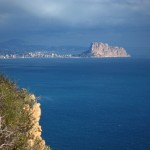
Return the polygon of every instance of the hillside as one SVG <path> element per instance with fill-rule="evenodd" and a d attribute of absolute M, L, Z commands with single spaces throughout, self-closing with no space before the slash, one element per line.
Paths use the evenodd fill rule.
<path fill-rule="evenodd" d="M 20 89 L 12 82 L 4 77 L 4 76 L 0 75 L 0 150 L 50 150 L 50 148 L 49 147 L 45 145 L 45 141 L 42 139 L 41 134 L 42 131 L 40 126 L 39 123 L 41 112 L 40 105 L 36 100 L 35 96 L 32 94 L 28 93 L 28 91 L 24 89 Z"/>

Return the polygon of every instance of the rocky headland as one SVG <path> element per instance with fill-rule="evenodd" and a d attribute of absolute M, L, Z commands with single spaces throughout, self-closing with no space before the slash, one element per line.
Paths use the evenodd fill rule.
<path fill-rule="evenodd" d="M 107 44 L 106 44 L 99 42 L 93 42 L 90 47 L 89 50 L 85 52 L 80 55 L 82 57 L 130 57 L 130 56 L 126 51 L 124 48 L 115 46 L 110 46 Z"/>
<path fill-rule="evenodd" d="M 12 82 L 5 77 L 1 75 L 0 76 L 0 150 L 50 150 L 50 147 L 46 146 L 45 142 L 42 138 L 41 136 L 42 130 L 40 125 L 39 122 L 41 115 L 41 111 L 40 104 L 36 101 L 36 97 L 32 94 L 28 93 L 29 92 L 25 89 L 21 89 L 17 87 L 15 83 Z"/>

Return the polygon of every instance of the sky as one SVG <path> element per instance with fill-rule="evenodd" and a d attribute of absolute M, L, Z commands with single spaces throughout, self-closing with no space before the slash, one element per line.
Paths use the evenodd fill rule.
<path fill-rule="evenodd" d="M 95 41 L 107 43 L 111 45 L 116 45 L 126 47 L 150 47 L 150 0 L 0 0 L 0 42 L 11 39 L 20 39 L 28 41 L 32 43 L 52 46 L 61 45 L 89 46 L 91 42 Z"/>

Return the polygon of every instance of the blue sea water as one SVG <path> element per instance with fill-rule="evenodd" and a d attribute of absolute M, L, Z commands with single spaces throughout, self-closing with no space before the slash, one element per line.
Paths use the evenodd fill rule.
<path fill-rule="evenodd" d="M 16 81 L 20 87 L 26 88 L 40 97 L 39 101 L 41 104 L 42 112 L 41 123 L 43 131 L 42 135 L 48 145 L 50 145 L 55 150 L 150 150 L 150 59 L 119 59 L 114 59 L 20 59 L 0 60 L 0 72 L 5 74 L 10 78 Z"/>

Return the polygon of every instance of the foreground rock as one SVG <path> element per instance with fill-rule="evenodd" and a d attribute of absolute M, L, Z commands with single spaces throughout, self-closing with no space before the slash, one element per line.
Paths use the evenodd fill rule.
<path fill-rule="evenodd" d="M 125 49 L 123 48 L 122 48 L 115 46 L 110 46 L 107 44 L 106 44 L 99 42 L 93 42 L 90 47 L 88 51 L 85 52 L 80 55 L 82 57 L 130 57 L 129 53 L 128 55 Z"/>
<path fill-rule="evenodd" d="M 46 146 L 45 142 L 42 138 L 41 136 L 42 130 L 42 129 L 39 123 L 41 115 L 41 112 L 40 103 L 37 103 L 36 100 L 35 96 L 32 94 L 33 95 L 29 95 L 28 99 L 30 99 L 32 104 L 30 105 L 28 104 L 25 105 L 23 109 L 29 113 L 30 115 L 29 120 L 30 118 L 30 124 L 31 122 L 32 126 L 28 131 L 26 134 L 27 134 L 28 139 L 27 141 L 28 145 L 28 149 L 34 149 L 32 148 L 39 150 L 37 149 L 42 150 L 50 150 L 50 148 Z M 32 105 L 32 108 L 31 106 Z"/>

